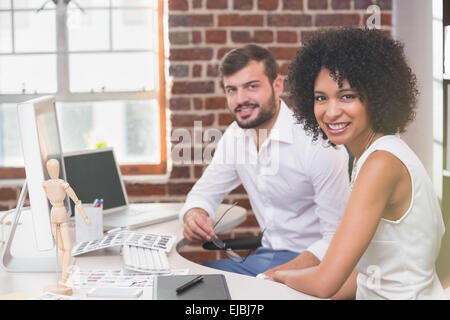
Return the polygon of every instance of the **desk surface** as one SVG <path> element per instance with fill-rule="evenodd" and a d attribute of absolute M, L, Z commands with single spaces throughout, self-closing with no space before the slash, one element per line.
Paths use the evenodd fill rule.
<path fill-rule="evenodd" d="M 314 298 L 296 291 L 282 284 L 243 275 L 221 271 L 200 265 L 186 259 L 179 254 L 177 250 L 181 248 L 185 242 L 182 235 L 182 228 L 178 219 L 136 229 L 140 232 L 146 232 L 166 234 L 173 234 L 177 236 L 178 244 L 168 255 L 170 266 L 174 269 L 188 269 L 190 274 L 207 274 L 220 273 L 225 275 L 232 300 L 263 300 L 314 299 Z M 9 273 L 0 268 L 0 296 L 12 293 L 23 293 L 37 295 L 41 293 L 44 286 L 56 284 L 56 273 Z M 118 269 L 123 267 L 122 257 L 118 254 L 118 250 L 112 248 L 97 251 L 75 257 L 75 265 L 83 269 L 97 268 L 102 269 Z M 241 223 L 245 220 L 245 209 L 236 206 L 228 213 L 221 222 L 222 227 L 220 232 L 228 230 Z M 32 224 L 27 222 L 27 215 L 23 214 L 24 223 L 17 228 L 16 234 L 29 234 L 28 226 Z M 73 296 L 85 300 L 87 289 L 74 289 Z M 139 299 L 152 299 L 152 287 L 147 287 Z M 218 210 L 219 215 L 229 206 L 223 205 Z M 167 204 L 173 208 L 180 208 L 180 203 Z M 19 235 L 17 241 L 21 243 Z"/>

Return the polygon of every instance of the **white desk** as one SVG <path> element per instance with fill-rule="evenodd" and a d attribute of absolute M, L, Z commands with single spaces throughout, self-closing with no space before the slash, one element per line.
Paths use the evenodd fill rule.
<path fill-rule="evenodd" d="M 314 299 L 314 298 L 296 291 L 282 284 L 243 275 L 221 271 L 200 265 L 186 259 L 179 254 L 177 250 L 183 246 L 182 226 L 177 219 L 137 229 L 141 232 L 147 232 L 167 234 L 173 234 L 177 236 L 178 245 L 167 255 L 172 269 L 189 269 L 189 274 L 206 274 L 221 273 L 225 275 L 232 300 L 263 300 Z M 33 295 L 41 293 L 44 286 L 56 284 L 56 275 L 52 273 L 9 273 L 0 268 L 0 296 L 12 293 L 27 293 Z M 113 248 L 108 248 L 75 257 L 75 264 L 81 268 L 119 269 L 123 267 L 122 257 L 118 255 L 119 251 Z M 245 220 L 245 209 L 235 206 L 222 220 L 219 224 L 221 226 L 218 231 L 222 232 L 231 229 Z M 24 214 L 24 223 L 18 227 L 16 233 L 19 244 L 21 236 L 30 234 L 31 223 L 27 223 L 28 215 Z M 85 299 L 87 289 L 74 289 L 73 296 Z M 147 287 L 139 299 L 152 299 L 152 287 Z M 181 208 L 181 203 L 165 204 L 172 208 Z M 219 217 L 228 206 L 223 205 L 218 208 Z"/>

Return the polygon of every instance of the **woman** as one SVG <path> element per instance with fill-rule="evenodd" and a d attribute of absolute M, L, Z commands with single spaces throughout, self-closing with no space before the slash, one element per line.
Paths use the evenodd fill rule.
<path fill-rule="evenodd" d="M 288 80 L 296 117 L 316 139 L 320 137 L 333 145 L 345 144 L 355 156 L 352 177 L 352 191 L 343 218 L 324 259 L 319 266 L 304 270 L 275 271 L 272 278 L 305 293 L 321 297 L 347 297 L 356 294 L 356 299 L 419 299 L 444 298 L 444 292 L 435 271 L 435 261 L 438 255 L 444 228 L 440 207 L 431 182 L 421 162 L 410 148 L 397 136 L 414 117 L 414 109 L 418 94 L 415 77 L 406 62 L 401 44 L 384 36 L 380 31 L 345 28 L 320 32 L 298 51 L 297 56 L 291 65 Z"/>

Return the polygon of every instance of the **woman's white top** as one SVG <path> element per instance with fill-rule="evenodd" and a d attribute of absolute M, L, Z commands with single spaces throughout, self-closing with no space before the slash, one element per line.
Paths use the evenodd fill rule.
<path fill-rule="evenodd" d="M 422 163 L 408 145 L 397 136 L 387 135 L 378 139 L 363 153 L 358 162 L 356 176 L 370 154 L 377 150 L 381 150 L 389 152 L 398 158 L 406 167 L 411 178 L 412 188 L 412 193 L 410 206 L 400 219 L 394 221 L 381 219 L 371 242 L 357 265 L 358 273 L 356 299 L 445 299 L 444 291 L 435 271 L 435 262 L 438 256 L 442 239 L 445 229 L 441 211 L 433 186 Z"/>

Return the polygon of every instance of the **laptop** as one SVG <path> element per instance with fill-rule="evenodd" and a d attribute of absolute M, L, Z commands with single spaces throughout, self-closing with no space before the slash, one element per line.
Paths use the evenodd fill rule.
<path fill-rule="evenodd" d="M 167 204 L 150 203 L 134 204 L 129 204 L 121 173 L 112 148 L 97 149 L 63 154 L 63 158 L 67 181 L 83 204 L 88 204 L 93 203 L 95 199 L 103 199 L 103 224 L 105 229 L 122 228 L 135 228 L 170 220 L 178 218 L 178 211 L 173 208 L 168 208 Z M 70 208 L 72 213 L 74 213 L 74 202 L 70 199 Z"/>

